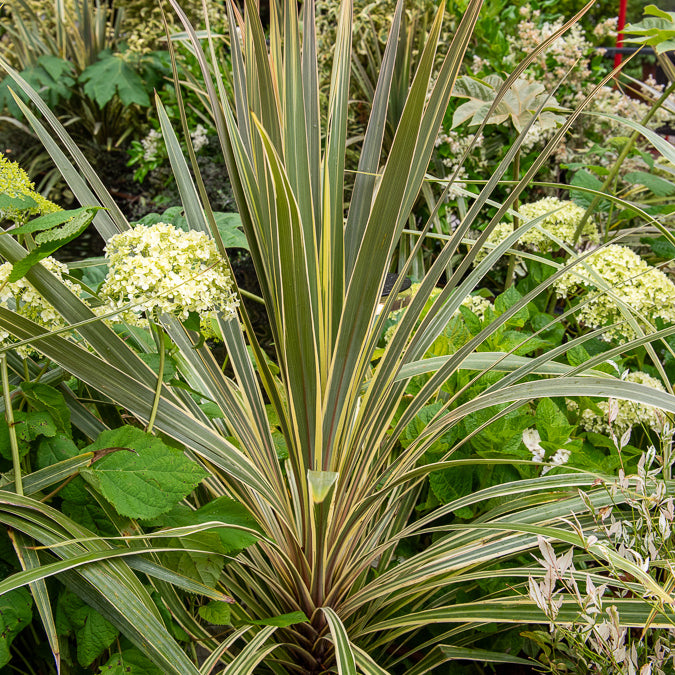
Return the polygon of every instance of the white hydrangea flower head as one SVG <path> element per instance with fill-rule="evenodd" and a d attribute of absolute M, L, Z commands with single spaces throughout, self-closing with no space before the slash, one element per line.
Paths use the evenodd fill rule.
<path fill-rule="evenodd" d="M 522 224 L 540 217 L 545 217 L 539 223 L 540 228 L 547 231 L 558 240 L 573 246 L 575 232 L 584 215 L 585 210 L 569 200 L 561 200 L 555 197 L 546 197 L 535 202 L 521 205 L 519 211 Z M 521 236 L 518 243 L 524 247 L 538 252 L 545 253 L 558 250 L 559 246 L 553 240 L 537 227 L 532 227 Z M 490 234 L 486 242 L 495 246 L 502 242 L 506 237 L 514 231 L 512 223 L 502 222 L 497 225 Z M 594 221 L 589 219 L 582 230 L 582 238 L 584 243 L 599 244 L 599 232 Z M 490 249 L 486 247 L 477 256 L 476 262 L 485 257 Z"/>
<path fill-rule="evenodd" d="M 654 407 L 622 399 L 612 399 L 612 416 L 617 415 L 610 424 L 610 402 L 607 400 L 596 403 L 597 407 L 601 410 L 601 415 L 589 409 L 584 410 L 579 419 L 579 425 L 587 431 L 608 435 L 612 429 L 618 438 L 633 427 L 638 426 L 651 429 L 658 432 L 663 427 L 663 418 Z M 625 381 L 644 385 L 665 393 L 665 389 L 660 380 L 641 371 L 636 371 L 625 375 Z M 578 410 L 578 404 L 572 400 L 567 400 L 568 410 Z"/>
<path fill-rule="evenodd" d="M 592 299 L 580 309 L 577 315 L 578 319 L 589 326 L 600 327 L 621 321 L 623 316 L 614 296 L 651 322 L 658 318 L 667 323 L 675 323 L 675 285 L 663 272 L 647 263 L 637 254 L 628 247 L 617 245 L 609 245 L 594 252 L 584 260 L 585 267 L 581 264 L 575 266 L 575 270 L 560 277 L 553 286 L 560 297 L 586 289 L 601 290 L 597 287 L 598 277 L 611 287 L 611 293 L 603 293 Z M 631 325 L 624 323 L 603 333 L 603 339 L 624 342 L 637 337 Z"/>
<path fill-rule="evenodd" d="M 0 265 L 0 306 L 7 308 L 51 331 L 57 330 L 67 327 L 67 323 L 51 304 L 42 296 L 28 280 L 24 277 L 15 282 L 6 283 L 13 266 L 8 262 Z M 41 262 L 42 266 L 57 277 L 66 288 L 79 295 L 80 287 L 65 277 L 69 272 L 66 265 L 51 257 L 46 257 Z M 28 345 L 17 348 L 17 352 L 24 358 L 36 352 Z M 8 333 L 0 330 L 0 343 L 6 343 L 10 338 Z"/>
<path fill-rule="evenodd" d="M 207 327 L 212 312 L 221 312 L 227 317 L 235 317 L 238 303 L 233 290 L 233 281 L 226 265 L 218 252 L 214 241 L 204 233 L 193 231 L 186 232 L 166 223 L 160 223 L 147 227 L 141 224 L 110 238 L 106 247 L 109 271 L 99 291 L 99 296 L 113 307 L 119 308 L 129 302 L 135 303 L 133 309 L 136 313 L 156 311 L 175 315 L 184 321 L 191 312 L 198 313 Z"/>
<path fill-rule="evenodd" d="M 461 305 L 465 307 L 478 317 L 481 322 L 485 320 L 488 310 L 494 310 L 494 304 L 489 300 L 479 295 L 469 295 L 462 301 Z M 459 308 L 455 311 L 454 316 L 460 316 L 461 312 Z"/>

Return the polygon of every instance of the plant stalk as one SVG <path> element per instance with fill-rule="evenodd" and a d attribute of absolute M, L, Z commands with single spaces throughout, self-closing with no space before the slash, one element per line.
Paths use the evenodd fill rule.
<path fill-rule="evenodd" d="M 163 330 L 156 325 L 152 320 L 151 325 L 154 329 L 157 335 L 158 342 L 159 364 L 157 381 L 150 418 L 146 429 L 147 433 L 151 433 L 153 428 L 159 404 L 159 402 L 163 381 L 163 373 L 165 362 L 165 338 Z"/>
<path fill-rule="evenodd" d="M 625 160 L 635 144 L 640 135 L 640 131 L 634 131 L 625 145 L 611 169 L 602 186 L 600 192 L 605 193 L 617 176 Z M 573 241 L 573 245 L 577 244 L 584 227 L 602 199 L 603 195 L 596 195 L 591 202 L 585 212 L 575 231 Z M 665 102 L 673 91 L 675 91 L 675 80 L 665 89 L 659 98 L 650 109 L 641 122 L 642 126 L 646 126 L 658 110 Z M 607 237 L 609 225 L 609 220 L 605 225 L 605 241 Z"/>
<path fill-rule="evenodd" d="M 514 254 L 510 254 L 508 264 L 504 286 L 505 291 L 513 284 L 517 256 Z M 518 149 L 515 154 L 513 162 L 513 177 L 514 181 L 520 181 L 520 149 Z M 514 218 L 513 231 L 517 230 L 520 226 L 520 218 L 516 215 Z M 516 199 L 513 205 L 513 210 L 517 213 L 519 208 L 520 200 Z"/>
<path fill-rule="evenodd" d="M 2 379 L 3 394 L 5 406 L 5 414 L 8 427 L 14 474 L 15 485 L 17 494 L 23 495 L 23 491 L 19 447 L 16 433 L 14 415 L 9 387 L 8 369 L 7 365 L 6 354 L 0 355 L 0 372 Z"/>

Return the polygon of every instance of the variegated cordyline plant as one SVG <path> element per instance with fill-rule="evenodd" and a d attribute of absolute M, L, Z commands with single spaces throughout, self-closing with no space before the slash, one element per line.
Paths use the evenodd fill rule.
<path fill-rule="evenodd" d="M 420 323 L 426 301 L 513 160 L 525 129 L 431 265 L 381 357 L 373 358 L 397 289 L 379 307 L 384 279 L 424 179 L 434 144 L 481 2 L 471 0 L 438 72 L 433 71 L 443 13 L 442 4 L 429 35 L 387 155 L 381 152 L 403 8 L 398 2 L 349 203 L 345 205 L 345 154 L 351 54 L 351 2 L 342 1 L 327 113 L 322 114 L 318 89 L 312 0 L 305 0 L 300 17 L 294 1 L 273 2 L 268 44 L 253 0 L 247 0 L 243 17 L 228 1 L 234 98 L 230 103 L 209 43 L 198 38 L 178 5 L 174 5 L 203 68 L 207 95 L 267 309 L 279 373 L 265 357 L 242 306 L 239 319 L 218 320 L 234 376 L 227 377 L 199 336 L 168 314 L 155 319 L 176 347 L 182 388 L 160 381 L 136 352 L 39 264 L 26 276 L 88 344 L 87 348 L 5 309 L 0 309 L 0 327 L 140 420 L 184 446 L 186 454 L 210 472 L 204 484 L 207 495 L 233 497 L 247 508 L 259 528 L 259 541 L 227 564 L 213 597 L 232 594 L 235 629 L 215 639 L 186 608 L 173 584 L 196 590 L 157 564 L 158 537 L 193 532 L 171 529 L 106 541 L 39 501 L 40 491 L 91 463 L 87 454 L 23 478 L 23 496 L 7 484 L 0 493 L 0 521 L 53 554 L 43 559 L 32 548 L 22 548 L 25 570 L 1 583 L 2 592 L 29 582 L 55 651 L 59 648 L 43 577 L 56 574 L 115 625 L 167 673 L 427 673 L 456 658 L 524 663 L 515 656 L 470 648 L 480 624 L 549 623 L 546 614 L 527 596 L 527 578 L 539 569 L 521 556 L 538 548 L 538 537 L 577 546 L 596 564 L 593 574 L 609 570 L 614 588 L 631 591 L 614 599 L 622 624 L 664 626 L 673 621 L 671 584 L 659 585 L 641 569 L 583 534 L 590 502 L 596 509 L 610 503 L 612 477 L 578 471 L 494 485 L 416 517 L 415 506 L 425 480 L 433 471 L 499 460 L 452 460 L 464 437 L 435 464 L 425 459 L 425 451 L 468 414 L 505 403 L 500 416 L 530 400 L 551 396 L 621 397 L 675 412 L 675 396 L 615 378 L 594 368 L 612 351 L 574 368 L 555 359 L 589 335 L 535 358 L 476 351 L 482 342 L 569 268 L 562 268 L 454 354 L 430 359 L 422 358 L 463 301 L 496 262 L 536 220 L 525 223 L 472 268 L 475 253 L 535 174 L 581 110 L 574 111 L 490 222 L 476 245 L 452 274 Z M 7 71 L 30 96 L 52 131 L 24 106 L 26 116 L 82 204 L 106 207 L 93 221 L 106 239 L 130 226 L 55 117 L 14 71 Z M 404 449 L 400 434 L 447 380 L 459 370 L 505 374 L 467 404 L 448 399 L 421 434 Z M 190 227 L 220 239 L 198 175 L 194 183 L 170 121 L 160 104 L 158 114 Z M 172 638 L 148 593 L 149 579 L 189 637 L 212 651 L 200 664 Z M 508 578 L 503 591 L 466 603 L 457 599 L 485 579 Z M 91 439 L 103 428 L 82 403 L 70 397 L 73 419 Z M 675 328 L 645 334 L 627 306 L 622 309 L 638 336 L 624 350 L 673 334 Z M 485 513 L 469 524 L 446 523 L 458 508 L 485 503 Z M 2 236 L 0 253 L 12 263 L 27 255 L 17 240 Z M 579 611 L 575 598 L 563 598 L 556 621 L 575 620 Z M 307 620 L 263 627 L 254 621 L 301 612 Z M 280 458 L 271 431 L 272 423 L 283 433 L 288 458 Z M 432 374 L 416 394 L 405 394 L 411 377 Z M 431 543 L 412 555 L 402 544 L 422 536 Z M 205 415 L 199 401 L 214 402 L 219 415 Z M 505 84 L 508 88 L 525 67 L 523 63 Z"/>

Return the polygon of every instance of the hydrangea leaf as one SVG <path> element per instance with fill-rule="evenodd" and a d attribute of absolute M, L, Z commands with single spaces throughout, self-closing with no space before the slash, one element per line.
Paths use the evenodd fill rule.
<path fill-rule="evenodd" d="M 200 606 L 198 610 L 199 616 L 209 623 L 222 626 L 231 625 L 231 609 L 230 604 L 223 602 L 214 600 L 209 602 L 207 605 Z"/>
<path fill-rule="evenodd" d="M 100 207 L 87 207 L 78 211 L 78 213 L 61 226 L 50 230 L 43 230 L 36 238 L 36 248 L 14 264 L 8 279 L 8 283 L 13 283 L 24 277 L 33 266 L 81 234 L 90 224 Z"/>
<path fill-rule="evenodd" d="M 68 634 L 74 632 L 77 644 L 77 659 L 79 664 L 84 667 L 88 666 L 108 648 L 120 633 L 115 627 L 96 611 L 87 605 L 78 596 L 66 590 L 59 596 L 56 617 L 57 629 L 60 634 Z"/>
<path fill-rule="evenodd" d="M 598 178 L 585 169 L 583 169 L 576 172 L 572 178 L 570 185 L 589 189 L 602 192 L 603 182 Z M 570 190 L 570 198 L 580 207 L 587 208 L 593 199 L 593 195 L 585 192 Z M 610 203 L 606 200 L 602 200 L 598 206 L 598 210 L 607 210 Z"/>
<path fill-rule="evenodd" d="M 494 307 L 496 316 L 500 316 L 513 306 L 517 304 L 523 298 L 513 285 L 495 299 Z M 523 327 L 529 318 L 529 311 L 527 306 L 523 306 L 512 316 L 507 321 L 505 326 Z"/>
<path fill-rule="evenodd" d="M 0 195 L 0 211 L 22 211 L 34 208 L 37 206 L 37 202 L 28 195 L 22 195 L 12 196 L 4 193 Z M 12 230 L 11 233 L 14 234 L 18 230 Z M 10 232 L 2 232 L 1 234 L 5 234 Z"/>
<path fill-rule="evenodd" d="M 470 494 L 473 490 L 474 469 L 470 466 L 459 466 L 451 469 L 445 469 L 433 472 L 429 477 L 429 484 L 432 491 L 441 504 L 446 504 L 463 496 Z M 460 518 L 470 518 L 473 514 L 473 508 L 466 506 L 454 511 L 455 515 Z M 452 458 L 461 459 L 466 458 L 466 454 L 459 450 Z"/>
<path fill-rule="evenodd" d="M 88 446 L 84 451 L 95 451 L 113 447 L 130 449 L 134 452 L 116 452 L 105 456 L 89 468 L 81 470 L 81 475 L 109 501 L 121 515 L 133 518 L 153 518 L 168 511 L 194 489 L 208 473 L 180 451 L 165 444 L 162 440 L 135 427 L 127 426 L 103 432 L 94 443 Z"/>
<path fill-rule="evenodd" d="M 27 234 L 35 232 L 45 231 L 53 228 L 70 220 L 74 217 L 89 211 L 91 207 L 83 207 L 76 209 L 67 211 L 63 210 L 46 214 L 34 219 L 28 223 L 17 228 L 12 229 L 9 233 L 13 235 L 22 234 Z"/>
<path fill-rule="evenodd" d="M 111 522 L 109 517 L 97 502 L 91 499 L 91 495 L 88 495 L 89 499 L 86 503 L 79 503 L 64 499 L 61 505 L 61 510 L 64 515 L 70 518 L 79 524 L 96 533 L 106 536 L 115 536 L 119 534 L 115 527 Z"/>
<path fill-rule="evenodd" d="M 69 433 L 71 428 L 70 419 L 70 411 L 67 405 L 63 394 L 56 389 L 50 386 L 40 382 L 23 382 L 21 388 L 25 397 L 33 409 L 40 411 L 47 412 L 52 418 L 58 430 L 67 434 Z"/>
<path fill-rule="evenodd" d="M 37 468 L 42 469 L 64 460 L 77 456 L 80 452 L 71 438 L 63 434 L 58 434 L 55 436 L 42 439 L 38 447 L 36 459 L 37 459 Z"/>
<path fill-rule="evenodd" d="M 635 171 L 625 175 L 624 180 L 627 182 L 642 185 L 652 192 L 655 196 L 668 196 L 675 193 L 675 184 L 667 179 L 652 174 L 644 171 Z"/>
<path fill-rule="evenodd" d="M 151 103 L 142 79 L 125 60 L 122 55 L 114 54 L 107 50 L 99 54 L 99 60 L 85 68 L 78 80 L 84 84 L 84 92 L 102 108 L 117 94 L 124 105 L 128 106 L 135 103 L 143 107 L 148 107 Z"/>
<path fill-rule="evenodd" d="M 57 434 L 57 427 L 49 414 L 41 411 L 15 411 L 14 416 L 15 421 L 14 429 L 19 445 L 20 456 L 24 456 L 30 449 L 29 442 L 35 440 L 38 436 L 53 437 Z M 8 426 L 3 415 L 0 419 L 0 455 L 6 459 L 11 460 L 11 449 Z"/>
<path fill-rule="evenodd" d="M 153 527 L 180 527 L 209 522 L 217 521 L 238 527 L 223 527 L 212 531 L 218 534 L 220 542 L 219 552 L 223 554 L 234 555 L 257 541 L 258 537 L 255 533 L 247 530 L 259 531 L 257 523 L 242 504 L 227 497 L 219 497 L 195 511 L 181 505 L 177 506 L 170 511 L 145 523 Z M 240 527 L 248 530 L 237 529 Z"/>
<path fill-rule="evenodd" d="M 248 622 L 254 625 L 270 626 L 281 627 L 281 628 L 300 623 L 308 622 L 307 616 L 301 611 L 297 611 L 269 618 L 267 618 Z"/>
<path fill-rule="evenodd" d="M 154 664 L 136 649 L 129 649 L 113 655 L 104 665 L 100 666 L 99 671 L 99 675 L 163 675 L 165 672 Z"/>
<path fill-rule="evenodd" d="M 664 236 L 662 235 L 657 238 L 649 237 L 641 238 L 640 243 L 647 244 L 658 257 L 664 260 L 671 260 L 675 258 L 675 245 Z"/>
<path fill-rule="evenodd" d="M 4 594 L 0 597 L 0 668 L 9 663 L 11 657 L 10 648 L 12 642 L 19 633 L 32 622 L 32 600 L 29 591 L 23 587 Z"/>
<path fill-rule="evenodd" d="M 223 242 L 224 248 L 239 248 L 249 250 L 248 242 L 242 228 L 241 217 L 239 213 L 232 213 L 218 212 L 214 214 L 216 226 Z"/>

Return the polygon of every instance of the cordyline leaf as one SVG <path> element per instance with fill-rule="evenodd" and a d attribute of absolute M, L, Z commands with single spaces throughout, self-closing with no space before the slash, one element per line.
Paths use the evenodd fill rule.
<path fill-rule="evenodd" d="M 335 651 L 339 675 L 357 675 L 355 657 L 348 634 L 343 623 L 333 609 L 326 607 L 322 609 L 328 623 L 333 640 Z"/>

